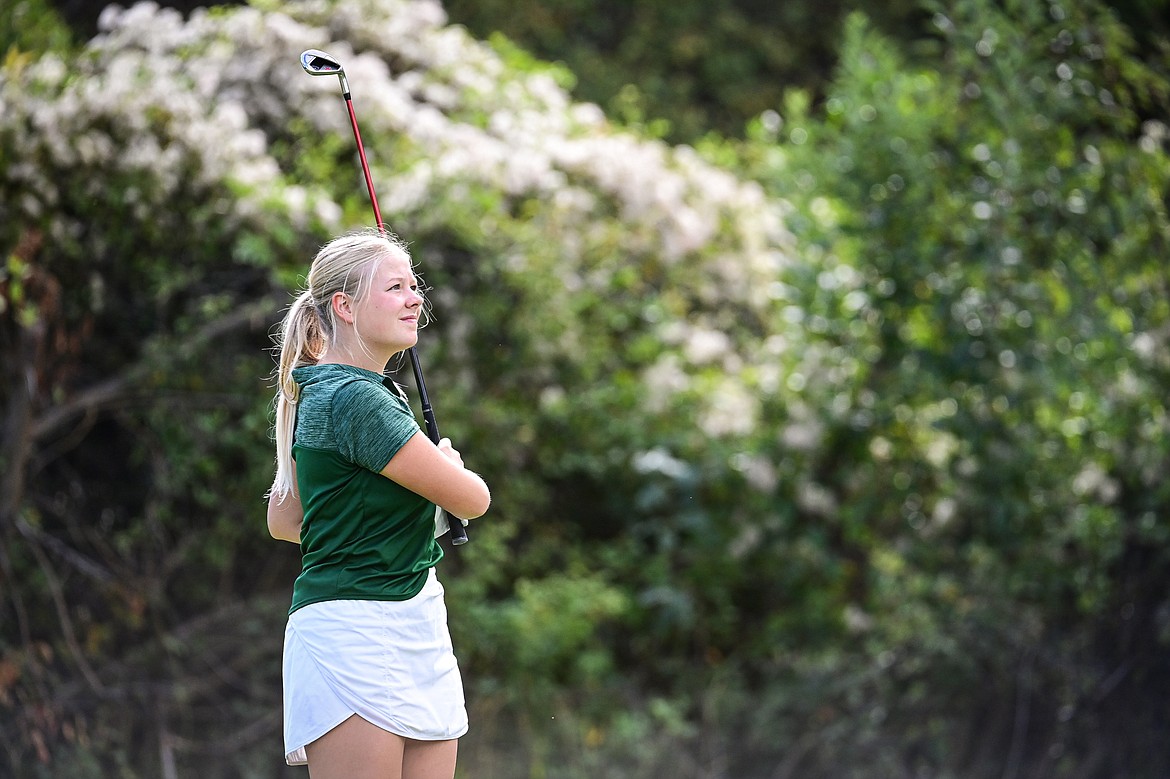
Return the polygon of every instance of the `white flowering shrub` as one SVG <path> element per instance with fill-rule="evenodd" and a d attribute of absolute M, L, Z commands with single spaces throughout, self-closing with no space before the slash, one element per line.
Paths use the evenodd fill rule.
<path fill-rule="evenodd" d="M 304 2 L 195 13 L 188 19 L 149 2 L 103 12 L 100 34 L 73 63 L 52 55 L 4 75 L 0 92 L 7 107 L 0 128 L 11 163 L 4 170 L 6 241 L 16 243 L 22 225 L 37 226 L 50 242 L 100 268 L 102 262 L 163 277 L 171 288 L 196 284 L 206 265 L 168 262 L 175 239 L 214 255 L 209 263 L 262 265 L 288 284 L 305 265 L 306 246 L 326 235 L 371 219 L 336 78 L 308 78 L 296 65 L 302 48 L 325 48 L 344 62 L 384 216 L 412 244 L 434 291 L 443 352 L 435 354 L 438 376 L 492 382 L 502 369 L 524 377 L 532 399 L 550 405 L 582 391 L 544 368 L 553 359 L 588 365 L 595 357 L 625 371 L 638 387 L 605 413 L 670 413 L 672 397 L 689 399 L 702 433 L 717 437 L 744 435 L 761 419 L 754 365 L 777 364 L 774 339 L 766 351 L 763 336 L 775 331 L 779 273 L 792 251 L 779 208 L 756 186 L 702 160 L 697 153 L 613 130 L 594 106 L 573 104 L 551 68 L 517 72 L 488 47 L 447 22 L 439 2 Z M 159 237 L 158 257 L 139 267 L 117 240 L 140 229 Z M 512 299 L 498 319 L 483 317 L 503 292 Z M 587 391 L 607 392 L 603 373 Z M 506 353 L 483 355 L 492 341 Z M 454 268 L 453 248 L 468 257 Z M 797 339 L 795 320 L 784 343 Z"/>
<path fill-rule="evenodd" d="M 103 13 L 102 32 L 75 64 L 48 57 L 4 83 L 13 160 L 6 174 L 18 190 L 11 225 L 49 213 L 48 227 L 54 241 L 85 231 L 74 216 L 53 210 L 70 178 L 53 173 L 79 167 L 87 172 L 86 193 L 98 196 L 109 175 L 138 175 L 142 183 L 125 194 L 126 217 L 136 222 L 193 227 L 214 220 L 219 231 L 247 233 L 233 249 L 241 259 L 266 228 L 319 236 L 369 219 L 336 78 L 307 78 L 295 65 L 300 49 L 322 46 L 340 58 L 347 69 L 384 213 L 396 230 L 428 251 L 418 236 L 457 224 L 462 242 L 474 242 L 476 273 L 490 268 L 513 276 L 553 276 L 557 286 L 541 290 L 540 306 L 572 312 L 574 296 L 607 295 L 631 273 L 646 308 L 652 309 L 661 297 L 681 302 L 643 330 L 678 348 L 695 374 L 689 342 L 721 337 L 727 347 L 705 359 L 731 371 L 757 360 L 737 323 L 769 322 L 777 293 L 776 277 L 790 250 L 777 205 L 766 200 L 759 187 L 702 161 L 694 151 L 642 140 L 611 129 L 595 107 L 574 105 L 548 72 L 511 72 L 493 51 L 446 23 L 439 3 L 426 2 L 282 3 L 279 14 L 249 7 L 226 13 L 196 12 L 189 21 L 149 3 Z M 565 317 L 559 336 L 569 348 L 600 323 Z M 181 187 L 197 200 L 197 211 L 168 209 Z M 329 154 L 338 166 L 312 169 L 309 160 Z M 46 99 L 20 100 L 24 89 L 34 89 Z M 285 267 L 303 264 L 302 256 L 281 256 Z M 457 317 L 458 300 L 439 319 Z M 662 387 L 649 392 L 661 403 Z"/>

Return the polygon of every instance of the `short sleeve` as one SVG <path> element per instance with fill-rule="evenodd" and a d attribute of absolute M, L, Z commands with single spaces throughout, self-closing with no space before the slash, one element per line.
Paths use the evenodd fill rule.
<path fill-rule="evenodd" d="M 369 381 L 352 381 L 338 390 L 334 398 L 332 414 L 338 452 L 353 462 L 374 472 L 380 472 L 405 443 L 421 430 L 407 405 L 380 384 Z"/>

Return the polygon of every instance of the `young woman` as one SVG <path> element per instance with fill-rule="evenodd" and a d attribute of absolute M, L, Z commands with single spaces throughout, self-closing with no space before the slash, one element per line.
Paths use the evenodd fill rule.
<path fill-rule="evenodd" d="M 414 345 L 424 305 L 407 248 L 396 238 L 380 231 L 363 231 L 331 240 L 314 258 L 304 291 L 288 310 L 281 327 L 276 408 L 277 467 L 266 516 L 271 536 L 301 545 L 302 571 L 295 581 L 283 649 L 285 758 L 291 765 L 307 764 L 312 779 L 452 779 L 455 769 L 458 738 L 468 729 L 462 683 L 447 628 L 443 589 L 433 570 L 443 553 L 435 538 L 435 506 L 464 521 L 481 516 L 491 503 L 488 488 L 479 476 L 465 468 L 460 455 L 445 438 L 436 446 L 422 433 L 400 389 L 384 384 L 382 372 L 389 359 Z"/>

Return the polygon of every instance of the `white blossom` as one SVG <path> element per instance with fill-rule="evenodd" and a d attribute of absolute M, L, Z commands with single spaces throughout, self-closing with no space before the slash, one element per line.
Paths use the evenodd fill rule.
<path fill-rule="evenodd" d="M 46 54 L 19 73 L 0 69 L 0 132 L 11 139 L 13 155 L 0 176 L 19 193 L 12 205 L 19 216 L 36 217 L 63 196 L 55 172 L 82 165 L 97 188 L 104 172 L 137 172 L 152 181 L 130 204 L 146 216 L 184 186 L 225 204 L 227 221 L 283 219 L 299 230 L 341 228 L 342 208 L 324 182 L 293 182 L 272 149 L 283 127 L 305 125 L 317 136 L 353 141 L 337 78 L 312 78 L 302 72 L 296 56 L 308 47 L 325 50 L 343 62 L 384 215 L 393 224 L 466 211 L 475 192 L 492 191 L 507 203 L 533 202 L 548 233 L 498 259 L 504 268 L 548 273 L 567 297 L 587 287 L 605 295 L 619 270 L 649 268 L 697 310 L 657 325 L 666 352 L 643 371 L 645 409 L 665 413 L 677 397 L 708 387 L 698 423 L 709 436 L 745 436 L 759 420 L 759 391 L 780 392 L 788 372 L 777 366 L 792 350 L 801 353 L 800 375 L 825 382 L 836 376 L 815 361 L 829 359 L 799 345 L 801 321 L 778 318 L 776 281 L 791 255 L 792 238 L 784 228 L 784 205 L 768 199 L 761 187 L 707 161 L 696 149 L 644 138 L 612 126 L 597 105 L 575 102 L 551 71 L 514 72 L 491 47 L 448 21 L 439 0 L 295 0 L 286 3 L 192 12 L 188 19 L 151 1 L 102 11 L 97 35 L 73 62 Z M 739 317 L 756 317 L 787 329 L 760 343 L 736 343 L 725 325 Z M 563 331 L 541 349 L 573 349 L 590 323 L 565 320 Z M 809 447 L 822 435 L 797 418 L 784 435 L 792 445 Z M 486 236 L 503 229 L 507 208 L 477 216 Z M 81 226 L 56 213 L 58 235 L 76 235 Z M 839 292 L 861 284 L 845 272 L 833 276 Z"/>
<path fill-rule="evenodd" d="M 700 414 L 698 423 L 703 432 L 712 437 L 722 437 L 748 434 L 757 427 L 759 414 L 759 400 L 742 382 L 729 378 L 725 378 L 705 395 L 706 407 Z"/>

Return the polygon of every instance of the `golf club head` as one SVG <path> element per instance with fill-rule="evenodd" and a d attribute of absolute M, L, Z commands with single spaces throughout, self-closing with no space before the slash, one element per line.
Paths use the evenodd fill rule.
<path fill-rule="evenodd" d="M 344 69 L 338 61 L 325 52 L 314 49 L 310 49 L 303 52 L 300 56 L 300 62 L 303 69 L 310 75 L 344 75 Z"/>

